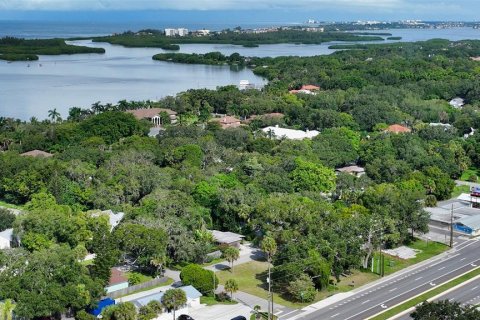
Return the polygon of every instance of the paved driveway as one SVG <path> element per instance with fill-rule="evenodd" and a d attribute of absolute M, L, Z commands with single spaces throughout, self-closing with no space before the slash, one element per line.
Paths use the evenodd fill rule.
<path fill-rule="evenodd" d="M 190 316 L 197 320 L 229 320 L 235 317 L 240 315 L 245 316 L 248 320 L 252 312 L 250 308 L 240 303 L 234 305 L 216 305 L 212 306 L 195 308 L 196 309 L 190 308 Z"/>

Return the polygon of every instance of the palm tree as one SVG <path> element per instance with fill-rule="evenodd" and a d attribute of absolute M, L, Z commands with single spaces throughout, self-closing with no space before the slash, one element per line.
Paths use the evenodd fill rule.
<path fill-rule="evenodd" d="M 55 107 L 54 109 L 48 110 L 48 117 L 51 118 L 52 121 L 55 122 L 59 119 L 60 119 L 60 114 Z"/>
<path fill-rule="evenodd" d="M 230 279 L 228 280 L 227 280 L 224 287 L 226 291 L 230 292 L 231 298 L 232 300 L 233 298 L 233 293 L 238 291 L 239 288 L 238 283 L 235 279 Z"/>
<path fill-rule="evenodd" d="M 234 247 L 227 247 L 223 253 L 223 254 L 226 260 L 230 262 L 231 266 L 231 271 L 233 274 L 233 264 L 239 257 L 239 249 L 238 249 Z"/>
<path fill-rule="evenodd" d="M 15 306 L 12 301 L 13 300 L 7 299 L 2 303 L 0 303 L 0 315 L 2 320 L 12 320 L 13 316 L 13 311 L 15 308 Z"/>
<path fill-rule="evenodd" d="M 268 319 L 272 319 L 273 313 L 273 301 L 271 291 L 271 264 L 272 258 L 275 254 L 277 250 L 277 245 L 275 239 L 267 236 L 262 240 L 261 247 L 263 252 L 267 255 L 268 269 L 268 289 L 269 293 L 268 304 Z"/>
<path fill-rule="evenodd" d="M 150 260 L 150 264 L 156 268 L 156 271 L 157 275 L 161 275 L 163 272 L 163 266 L 166 262 L 166 256 L 164 255 L 157 255 L 151 258 L 153 259 Z"/>

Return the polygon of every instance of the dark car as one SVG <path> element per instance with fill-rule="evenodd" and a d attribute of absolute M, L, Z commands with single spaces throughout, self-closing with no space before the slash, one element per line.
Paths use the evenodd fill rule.
<path fill-rule="evenodd" d="M 231 319 L 232 320 L 248 320 L 243 316 L 237 316 Z"/>
<path fill-rule="evenodd" d="M 176 319 L 179 320 L 194 320 L 193 318 L 188 315 L 183 314 L 181 315 Z"/>

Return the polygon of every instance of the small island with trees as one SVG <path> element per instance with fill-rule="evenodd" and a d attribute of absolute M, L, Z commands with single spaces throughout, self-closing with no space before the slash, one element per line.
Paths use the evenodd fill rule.
<path fill-rule="evenodd" d="M 105 53 L 104 48 L 95 48 L 83 46 L 79 46 L 66 44 L 65 40 L 61 39 L 24 39 L 12 37 L 4 37 L 0 39 L 0 60 L 15 61 L 30 61 L 39 59 L 38 55 L 52 55 L 71 54 L 94 53 Z"/>

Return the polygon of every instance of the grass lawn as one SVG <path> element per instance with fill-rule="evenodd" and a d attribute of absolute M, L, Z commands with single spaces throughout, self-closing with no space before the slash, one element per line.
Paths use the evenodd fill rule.
<path fill-rule="evenodd" d="M 238 302 L 236 301 L 226 301 L 220 302 L 214 299 L 216 298 L 208 296 L 203 296 L 201 297 L 200 298 L 200 303 L 202 304 L 206 304 L 207 306 L 218 305 L 231 305 L 238 304 Z"/>
<path fill-rule="evenodd" d="M 391 256 L 385 255 L 384 261 L 385 267 L 384 266 L 385 276 L 391 274 L 407 267 L 433 257 L 449 249 L 449 247 L 443 244 L 436 242 L 431 241 L 427 243 L 426 241 L 416 239 L 416 241 L 407 246 L 413 249 L 422 250 L 416 256 L 415 258 L 406 260 Z M 378 271 L 378 262 L 379 254 L 375 253 L 374 271 Z"/>
<path fill-rule="evenodd" d="M 480 269 L 478 268 L 460 277 L 450 281 L 413 299 L 407 301 L 391 309 L 372 318 L 372 320 L 386 320 L 425 301 L 431 298 L 440 294 L 445 291 L 479 275 L 480 275 Z"/>
<path fill-rule="evenodd" d="M 202 264 L 202 266 L 209 266 L 219 263 L 223 261 L 225 261 L 225 259 L 223 258 L 218 258 L 214 259 L 211 261 L 207 263 Z"/>
<path fill-rule="evenodd" d="M 125 273 L 128 279 L 130 279 L 130 276 L 134 275 L 138 276 L 140 281 L 137 283 L 139 284 L 150 281 L 154 279 L 152 276 L 142 274 L 142 273 L 131 271 Z"/>
<path fill-rule="evenodd" d="M 228 270 L 221 271 L 216 273 L 222 285 L 229 279 L 236 279 L 239 285 L 239 291 L 246 292 L 261 298 L 266 299 L 268 295 L 265 284 L 266 280 L 265 273 L 268 267 L 267 262 L 252 261 L 247 263 L 234 266 L 234 272 L 232 273 Z M 421 250 L 415 258 L 407 260 L 389 256 L 385 256 L 385 275 L 390 274 L 439 254 L 450 248 L 440 243 L 432 242 L 427 243 L 421 240 L 417 240 L 408 246 L 414 249 Z M 318 291 L 315 301 L 319 301 L 339 292 L 346 292 L 380 278 L 377 274 L 367 271 L 353 270 L 349 275 L 340 278 L 340 282 L 330 286 L 328 290 Z M 274 302 L 281 305 L 292 308 L 301 308 L 312 303 L 297 303 L 286 300 L 284 296 L 274 293 Z M 394 262 L 390 266 L 390 261 Z"/>
<path fill-rule="evenodd" d="M 480 170 L 476 168 L 470 167 L 469 169 L 465 170 L 462 174 L 460 178 L 460 180 L 465 181 L 470 181 L 469 178 L 473 175 L 480 176 Z M 477 181 L 473 181 L 471 182 L 475 182 Z"/>
<path fill-rule="evenodd" d="M 453 191 L 452 194 L 452 198 L 456 198 L 457 197 L 461 195 L 459 194 L 466 193 L 470 193 L 470 187 L 468 186 L 462 185 L 460 186 L 455 186 Z"/>
<path fill-rule="evenodd" d="M 14 209 L 22 210 L 23 208 L 20 206 L 8 203 L 1 200 L 0 201 L 0 207 L 4 207 Z"/>

